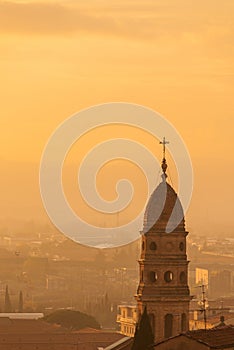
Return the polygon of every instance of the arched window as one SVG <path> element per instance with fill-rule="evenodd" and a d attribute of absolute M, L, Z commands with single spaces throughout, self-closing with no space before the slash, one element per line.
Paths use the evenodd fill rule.
<path fill-rule="evenodd" d="M 170 271 L 166 271 L 164 274 L 164 278 L 165 282 L 169 282 L 168 283 L 172 281 L 173 279 L 173 273 Z"/>
<path fill-rule="evenodd" d="M 171 314 L 166 314 L 164 322 L 164 337 L 167 338 L 171 337 L 173 333 L 173 315 Z"/>
<path fill-rule="evenodd" d="M 153 282 L 151 283 L 156 282 L 157 278 L 157 273 L 154 271 L 150 271 L 149 274 L 149 278 L 150 282 Z"/>
<path fill-rule="evenodd" d="M 187 320 L 186 315 L 184 312 L 181 316 L 181 331 L 184 332 L 187 330 Z"/>

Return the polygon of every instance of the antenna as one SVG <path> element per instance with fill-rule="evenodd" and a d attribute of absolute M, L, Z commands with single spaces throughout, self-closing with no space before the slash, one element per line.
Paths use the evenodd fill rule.
<path fill-rule="evenodd" d="M 204 327 L 206 331 L 207 328 L 207 322 L 206 307 L 206 301 L 207 301 L 205 293 L 205 285 L 203 284 L 200 286 L 199 287 L 201 288 L 202 292 L 202 303 L 201 312 L 203 313 L 204 319 Z"/>

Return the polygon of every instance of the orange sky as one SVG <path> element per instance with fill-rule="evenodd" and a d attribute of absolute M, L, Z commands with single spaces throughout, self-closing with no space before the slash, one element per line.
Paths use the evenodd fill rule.
<path fill-rule="evenodd" d="M 19 218 L 25 220 L 38 219 L 43 213 L 38 186 L 38 166 L 45 143 L 55 128 L 69 116 L 83 108 L 104 102 L 119 101 L 133 102 L 153 108 L 173 123 L 183 138 L 188 148 L 193 162 L 195 179 L 193 200 L 188 215 L 188 229 L 197 234 L 234 233 L 233 203 L 234 191 L 232 183 L 234 176 L 234 161 L 232 153 L 234 149 L 234 68 L 234 4 L 233 0 L 163 0 L 102 0 L 16 1 L 0 1 L 0 58 L 1 94 L 0 113 L 1 117 L 0 140 L 1 178 L 0 189 L 2 196 L 0 207 L 0 220 L 5 221 L 9 218 Z"/>

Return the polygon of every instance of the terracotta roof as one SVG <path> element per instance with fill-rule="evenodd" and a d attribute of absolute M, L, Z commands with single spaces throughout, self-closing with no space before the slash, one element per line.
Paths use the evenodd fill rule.
<path fill-rule="evenodd" d="M 103 331 L 99 329 L 96 329 L 87 327 L 79 330 L 72 331 L 74 332 L 72 333 L 103 333 Z"/>
<path fill-rule="evenodd" d="M 205 330 L 204 329 L 200 330 L 189 331 L 170 338 L 162 341 L 155 344 L 155 347 L 163 343 L 168 342 L 173 339 L 182 337 L 186 337 L 198 342 L 207 346 L 211 349 L 218 349 L 222 348 L 223 349 L 227 348 L 234 347 L 234 326 L 223 326 Z"/>
<path fill-rule="evenodd" d="M 234 326 L 222 326 L 224 327 L 219 327 L 206 330 L 203 330 L 189 331 L 185 334 L 186 336 L 207 345 L 212 348 L 218 348 L 221 346 L 234 346 Z"/>
<path fill-rule="evenodd" d="M 0 320 L 0 334 L 1 334 L 5 333 L 10 334 L 14 333 L 15 334 L 45 333 L 54 333 L 61 332 L 65 333 L 69 331 L 59 325 L 52 325 L 46 322 L 41 320 L 29 319 L 12 319 L 5 317 L 1 317 Z"/>
<path fill-rule="evenodd" d="M 0 316 L 0 318 L 6 318 L 6 317 L 10 319 L 39 319 L 44 317 L 44 314 L 42 313 L 2 313 L 1 311 Z"/>
<path fill-rule="evenodd" d="M 38 349 L 49 350 L 53 349 L 70 350 L 76 349 L 89 350 L 97 350 L 97 347 L 104 348 L 114 343 L 124 337 L 123 335 L 116 333 L 91 333 L 82 333 L 78 334 L 72 333 L 41 333 L 33 334 L 29 333 L 17 334 L 11 333 L 1 334 L 0 332 L 0 349 L 10 349 L 14 348 L 16 350 L 34 350 Z"/>
<path fill-rule="evenodd" d="M 125 337 L 121 339 L 110 345 L 103 350 L 119 350 L 130 349 L 132 345 L 133 341 L 133 338 L 129 337 Z"/>

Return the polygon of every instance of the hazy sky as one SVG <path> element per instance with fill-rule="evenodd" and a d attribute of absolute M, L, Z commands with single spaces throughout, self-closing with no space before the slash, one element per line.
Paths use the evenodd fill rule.
<path fill-rule="evenodd" d="M 0 1 L 0 58 L 1 94 L 0 113 L 1 117 L 0 140 L 1 177 L 0 188 L 1 193 L 0 220 L 4 222 L 7 218 L 36 219 L 43 214 L 38 187 L 38 166 L 45 143 L 55 128 L 68 117 L 82 108 L 103 102 L 118 101 L 132 102 L 151 107 L 167 118 L 177 129 L 187 145 L 193 162 L 195 179 L 193 200 L 188 215 L 188 227 L 192 232 L 204 234 L 215 232 L 234 234 L 233 199 L 234 158 L 232 153 L 234 149 L 234 68 L 234 0 L 131 0 L 93 0 L 29 1 L 10 1 Z"/>

